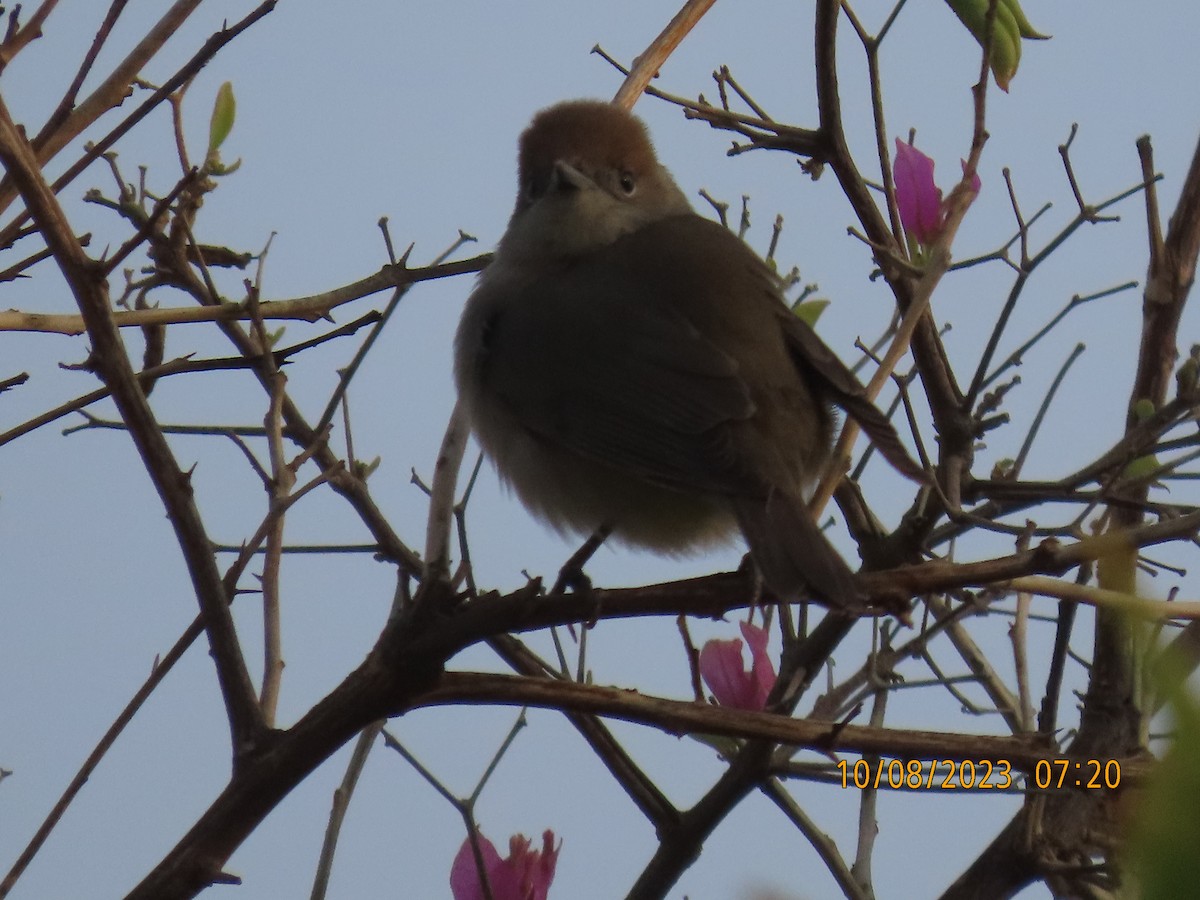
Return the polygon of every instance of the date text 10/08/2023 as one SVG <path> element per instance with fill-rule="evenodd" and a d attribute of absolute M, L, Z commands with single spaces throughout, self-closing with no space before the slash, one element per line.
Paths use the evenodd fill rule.
<path fill-rule="evenodd" d="M 1025 789 L 1054 790 L 1068 788 L 1114 790 L 1121 784 L 1121 760 L 1051 758 L 1037 761 L 1032 772 L 1020 782 L 1020 772 L 1015 773 L 1012 763 L 1006 760 L 944 760 L 859 759 L 855 761 L 839 760 L 833 768 L 840 774 L 840 787 L 862 789 L 956 790 L 1018 790 Z"/>

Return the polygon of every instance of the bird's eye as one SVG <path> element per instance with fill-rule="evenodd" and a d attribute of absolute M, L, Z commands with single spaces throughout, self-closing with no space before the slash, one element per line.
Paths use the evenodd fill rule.
<path fill-rule="evenodd" d="M 623 192 L 628 196 L 632 196 L 636 189 L 636 181 L 632 173 L 626 172 L 620 172 L 619 179 L 619 184 Z"/>

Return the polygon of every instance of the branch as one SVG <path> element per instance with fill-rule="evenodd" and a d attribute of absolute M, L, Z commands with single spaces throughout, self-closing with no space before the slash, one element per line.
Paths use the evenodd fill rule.
<path fill-rule="evenodd" d="M 106 152 L 122 137 L 172 93 L 189 80 L 206 65 L 221 48 L 272 10 L 278 0 L 266 0 L 240 21 L 211 36 L 187 64 L 102 139 L 90 145 L 88 151 L 51 184 L 53 192 L 59 192 Z M 0 247 L 8 247 L 29 215 L 25 212 L 0 231 Z M 126 82 L 121 89 L 121 98 L 105 107 L 98 99 L 104 87 L 97 89 L 86 103 L 97 99 L 93 109 L 94 120 L 122 100 L 131 82 Z M 7 208 L 17 195 L 7 176 L 0 183 L 0 210 Z M 181 0 L 159 23 L 171 19 L 185 4 Z M 73 128 L 91 123 L 83 123 L 72 115 L 73 124 L 65 127 Z M 50 157 L 41 158 L 45 148 L 40 148 L 38 157 L 41 162 L 48 161 Z M 150 48 L 143 42 L 138 49 L 145 50 Z M 139 52 L 135 49 L 126 62 Z M 104 95 L 107 101 L 112 99 L 110 94 Z M 61 130 L 55 130 L 56 135 L 62 134 Z M 194 4 L 199 0 L 186 0 Z"/>
<path fill-rule="evenodd" d="M 22 49 L 34 40 L 42 37 L 42 25 L 50 13 L 57 4 L 58 0 L 44 0 L 27 23 L 13 34 L 8 35 L 0 45 L 0 72 L 3 72 Z M 20 9 L 20 4 L 11 12 L 12 18 L 10 28 L 15 27 L 17 15 Z M 0 15 L 4 11 L 0 7 Z"/>
<path fill-rule="evenodd" d="M 107 283 L 99 266 L 84 253 L 52 191 L 42 177 L 34 152 L 12 120 L 6 105 L 0 100 L 0 159 L 21 195 L 79 305 L 92 342 L 92 362 L 109 389 L 167 511 L 189 571 L 199 604 L 205 615 L 210 643 L 227 709 L 235 760 L 261 738 L 264 726 L 207 535 L 192 496 L 188 476 L 179 467 L 139 385 L 116 327 L 112 324 Z"/>
<path fill-rule="evenodd" d="M 1015 771 L 1032 772 L 1038 762 L 1053 756 L 1040 736 L 978 735 L 865 726 L 800 719 L 771 712 L 759 712 L 655 697 L 620 688 L 487 673 L 446 672 L 434 687 L 412 699 L 413 708 L 448 705 L 502 704 L 584 712 L 656 727 L 670 734 L 710 734 L 803 747 L 831 754 L 840 751 L 903 758 L 1009 761 Z"/>
<path fill-rule="evenodd" d="M 1144 297 L 1141 345 L 1126 423 L 1126 441 L 1145 428 L 1146 423 L 1138 423 L 1133 408 L 1136 402 L 1147 399 L 1160 414 L 1181 401 L 1164 404 L 1177 352 L 1177 329 L 1194 277 L 1200 246 L 1200 144 L 1196 150 L 1165 240 L 1160 237 L 1150 144 L 1145 137 L 1138 142 L 1146 191 L 1150 241 L 1150 261 Z M 981 884 L 996 896 L 1009 896 L 1027 884 L 1053 870 L 1054 864 L 1110 853 L 1109 832 L 1120 815 L 1105 791 L 1092 796 L 1054 795 L 1025 806 L 942 896 L 944 900 L 978 897 Z M 1138 708 L 1135 680 L 1139 661 L 1135 659 L 1129 621 L 1122 611 L 1099 610 L 1096 618 L 1095 647 L 1078 729 L 1070 752 L 1099 758 L 1139 750 L 1141 722 L 1151 711 Z M 1127 527 L 1141 519 L 1137 505 L 1111 508 L 1115 527 Z M 1028 839 L 1032 828 L 1054 836 L 1053 848 L 1041 847 Z M 1193 620 L 1180 635 L 1194 636 L 1199 627 Z M 1133 492 L 1133 499 L 1145 499 L 1146 487 Z M 1141 533 L 1143 528 L 1130 528 L 1125 534 Z"/>
<path fill-rule="evenodd" d="M 1129 427 L 1135 426 L 1132 405 L 1140 399 L 1149 399 L 1157 408 L 1165 399 L 1177 355 L 1176 338 L 1180 318 L 1195 277 L 1197 257 L 1200 252 L 1200 146 L 1198 144 L 1185 180 L 1178 204 L 1170 222 L 1166 239 L 1161 239 L 1155 226 L 1151 231 L 1150 256 L 1143 305 L 1144 323 L 1136 377 L 1130 400 Z M 1144 176 L 1151 182 L 1154 175 L 1149 139 L 1144 137 L 1138 141 L 1138 149 L 1143 161 Z M 1148 205 L 1153 208 L 1156 193 L 1152 183 L 1148 191 Z"/>
<path fill-rule="evenodd" d="M 264 320 L 302 320 L 312 322 L 327 317 L 334 308 L 384 290 L 405 287 L 414 283 L 480 271 L 490 262 L 491 254 L 483 254 L 469 259 L 412 269 L 400 265 L 383 267 L 379 272 L 350 284 L 314 295 L 289 299 L 258 302 L 258 314 Z M 191 323 L 249 321 L 253 316 L 246 302 L 193 307 L 165 307 L 116 311 L 111 314 L 114 324 L 120 328 Z M 0 312 L 0 331 L 19 331 L 78 335 L 85 331 L 84 317 L 72 314 L 45 314 L 9 310 Z"/>
<path fill-rule="evenodd" d="M 129 94 L 133 81 L 149 61 L 182 25 L 202 0 L 178 0 L 86 100 L 76 106 L 68 116 L 50 131 L 43 131 L 34 141 L 32 146 L 39 166 L 43 166 L 63 148 L 106 112 L 120 105 Z M 18 195 L 18 186 L 9 175 L 0 182 L 0 210 L 6 209 Z"/>
<path fill-rule="evenodd" d="M 401 613 L 389 626 L 366 662 L 298 722 L 237 768 L 227 788 L 163 862 L 130 896 L 131 900 L 191 896 L 219 876 L 219 867 L 289 790 L 362 728 L 384 716 L 397 715 L 418 705 L 467 702 L 515 702 L 618 717 L 675 731 L 694 730 L 752 738 L 726 773 L 700 803 L 663 827 L 665 851 L 642 875 L 648 884 L 670 880 L 686 862 L 683 857 L 768 771 L 771 750 L 777 741 L 887 755 L 1006 759 L 1021 770 L 1048 756 L 1034 737 L 979 737 L 874 729 L 845 729 L 829 723 L 799 721 L 783 715 L 723 710 L 687 702 L 650 699 L 629 691 L 544 679 L 437 674 L 444 663 L 466 648 L 500 634 L 605 618 L 687 614 L 716 616 L 755 600 L 754 586 L 746 575 L 738 572 L 640 588 L 540 597 L 527 588 L 504 597 L 489 595 L 456 610 L 415 622 Z M 936 562 L 862 577 L 865 584 L 890 592 L 899 578 L 921 578 L 928 584 L 962 582 L 964 571 L 980 574 L 1036 570 L 1039 564 L 1067 567 L 1111 549 L 1111 540 L 1092 539 L 1062 549 L 1047 546 L 973 567 Z M 796 698 L 816 676 L 823 661 L 855 622 L 853 618 L 831 614 L 780 668 L 793 674 L 779 684 Z M 1200 524 L 1199 515 L 1130 531 L 1130 540 L 1147 543 L 1168 539 Z M 445 610 L 453 599 L 443 595 L 437 602 L 417 600 L 409 610 Z M 426 579 L 420 590 L 435 589 L 443 582 Z"/>
<path fill-rule="evenodd" d="M 659 35 L 635 62 L 633 68 L 612 100 L 613 104 L 627 110 L 631 109 L 666 60 L 715 2 L 715 0 L 688 0 Z"/>

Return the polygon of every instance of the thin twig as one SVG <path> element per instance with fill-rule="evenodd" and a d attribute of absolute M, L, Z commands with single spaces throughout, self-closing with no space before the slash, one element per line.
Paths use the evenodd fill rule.
<path fill-rule="evenodd" d="M 1077 343 L 1061 367 L 1051 383 L 1043 400 L 1032 422 L 1012 467 L 1012 478 L 1018 477 L 1023 468 L 1029 452 L 1057 392 L 1070 369 L 1086 348 L 1083 343 Z"/>
<path fill-rule="evenodd" d="M 659 35 L 636 60 L 632 70 L 614 97 L 613 104 L 628 110 L 632 108 L 647 86 L 674 50 L 691 31 L 716 0 L 688 0 Z"/>
<path fill-rule="evenodd" d="M 319 856 L 310 900 L 325 900 L 339 836 L 349 804 L 374 743 L 386 724 L 386 719 L 381 719 L 361 731 L 357 739 L 341 783 L 335 791 L 321 851 Z"/>

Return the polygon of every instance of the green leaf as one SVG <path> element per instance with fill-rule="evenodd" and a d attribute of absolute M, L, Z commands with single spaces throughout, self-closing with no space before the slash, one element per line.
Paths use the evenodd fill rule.
<path fill-rule="evenodd" d="M 354 467 L 354 474 L 360 479 L 365 480 L 377 470 L 381 463 L 381 456 L 376 456 L 369 463 L 361 460 L 355 460 Z"/>
<path fill-rule="evenodd" d="M 217 93 L 210 122 L 210 130 L 208 148 L 208 158 L 214 158 L 231 131 L 236 117 L 236 103 L 231 82 L 223 83 Z"/>
<path fill-rule="evenodd" d="M 240 158 L 233 163 L 228 165 L 223 164 L 216 158 L 210 158 L 208 161 L 208 168 L 209 174 L 217 177 L 226 176 L 234 173 L 240 168 L 241 162 Z"/>
<path fill-rule="evenodd" d="M 1127 464 L 1122 472 L 1122 477 L 1129 480 L 1143 480 L 1151 477 L 1160 470 L 1161 466 L 1155 455 L 1151 454 L 1136 459 Z"/>
<path fill-rule="evenodd" d="M 829 299 L 814 299 L 796 304 L 793 308 L 794 314 L 811 327 L 814 329 L 819 318 L 824 311 L 830 304 Z"/>
<path fill-rule="evenodd" d="M 1025 15 L 1018 0 L 998 0 L 993 25 L 989 64 L 997 85 L 1006 91 L 1019 66 L 1022 39 L 1044 40 L 1050 37 L 1037 31 L 1031 24 Z M 950 7 L 982 47 L 987 30 L 987 18 L 990 0 L 945 0 Z"/>
<path fill-rule="evenodd" d="M 1002 3 L 1008 7 L 1018 25 L 1020 36 L 1025 39 L 1036 40 L 1047 40 L 1052 36 L 1038 32 L 1026 17 L 1020 5 L 1019 0 L 1001 0 Z"/>

